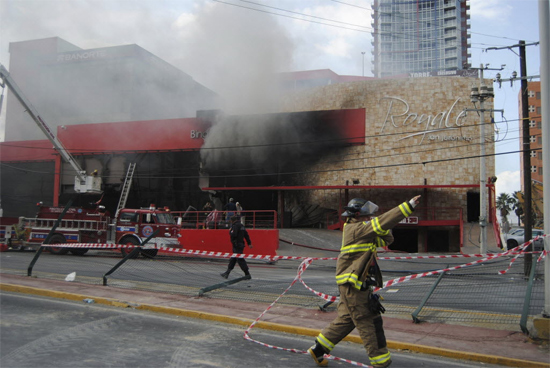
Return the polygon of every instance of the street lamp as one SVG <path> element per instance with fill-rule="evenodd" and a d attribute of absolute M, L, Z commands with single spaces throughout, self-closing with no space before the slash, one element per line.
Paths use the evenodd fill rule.
<path fill-rule="evenodd" d="M 362 56 L 363 56 L 362 61 L 362 75 L 364 78 L 364 64 L 365 52 L 361 52 Z"/>

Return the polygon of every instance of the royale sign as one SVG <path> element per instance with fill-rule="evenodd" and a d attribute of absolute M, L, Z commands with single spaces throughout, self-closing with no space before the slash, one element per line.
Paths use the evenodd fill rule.
<path fill-rule="evenodd" d="M 439 112 L 434 115 L 425 113 L 411 112 L 409 104 L 403 99 L 396 97 L 384 97 L 379 100 L 389 100 L 388 109 L 379 134 L 384 134 L 387 129 L 390 125 L 399 130 L 402 130 L 405 136 L 398 140 L 402 140 L 418 136 L 422 137 L 419 144 L 423 143 L 425 139 L 432 141 L 465 141 L 470 142 L 472 137 L 460 135 L 451 135 L 447 134 L 457 131 L 464 125 L 465 111 L 456 112 L 454 109 L 460 98 L 457 98 L 448 109 Z M 418 126 L 422 129 L 420 132 L 414 132 Z"/>

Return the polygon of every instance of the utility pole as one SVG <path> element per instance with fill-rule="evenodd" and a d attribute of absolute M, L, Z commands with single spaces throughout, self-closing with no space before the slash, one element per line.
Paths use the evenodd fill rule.
<path fill-rule="evenodd" d="M 480 247 L 480 254 L 487 254 L 487 196 L 486 177 L 487 179 L 486 171 L 485 156 L 486 152 L 485 141 L 484 103 L 485 99 L 492 97 L 494 97 L 494 94 L 489 94 L 486 86 L 483 80 L 484 75 L 483 70 L 483 65 L 481 65 L 480 76 L 480 92 L 479 96 L 480 106 L 480 212 L 479 223 L 481 232 Z"/>
<path fill-rule="evenodd" d="M 525 46 L 539 45 L 539 42 L 532 43 L 527 45 L 522 39 L 518 44 L 510 46 L 486 48 L 486 51 L 491 50 L 511 49 L 518 46 L 520 53 L 520 69 L 521 88 L 522 124 L 521 128 L 522 134 L 522 150 L 524 201 L 524 242 L 531 242 L 532 234 L 532 221 L 531 217 L 532 207 L 532 194 L 530 148 L 529 119 L 528 92 L 527 79 L 528 79 Z M 530 271 L 532 262 L 532 253 L 525 254 L 524 273 L 527 277 Z M 525 251 L 530 251 L 533 249 L 532 244 Z M 511 81 L 515 80 L 515 75 Z"/>
<path fill-rule="evenodd" d="M 485 139 L 486 141 L 484 115 L 485 109 L 484 104 L 485 100 L 489 99 L 494 97 L 493 86 L 489 87 L 485 84 L 483 71 L 489 67 L 480 66 L 480 87 L 472 87 L 471 92 L 471 102 L 475 103 L 480 102 L 480 108 L 472 110 L 468 109 L 465 111 L 475 111 L 479 113 L 480 119 L 480 179 L 480 213 L 479 217 L 480 235 L 480 254 L 487 254 L 487 227 L 488 221 L 487 200 L 487 181 L 485 157 L 486 154 Z M 502 70 L 503 66 L 501 69 L 490 69 L 493 70 Z M 496 110 L 490 109 L 491 112 Z"/>
<path fill-rule="evenodd" d="M 550 71 L 549 73 L 550 65 L 549 59 L 550 55 L 550 1 L 540 0 L 538 9 L 539 13 L 540 53 L 541 89 L 542 126 L 543 144 L 543 181 L 546 185 L 543 186 L 544 198 L 550 198 Z M 542 316 L 547 321 L 550 317 L 550 258 L 547 253 L 544 262 L 544 267 L 545 301 Z M 544 226 L 545 234 L 550 233 L 550 201 L 544 201 L 544 211 L 546 215 L 544 218 Z M 550 237 L 544 237 L 544 248 L 546 252 L 550 252 Z M 533 321 L 536 325 L 537 320 Z"/>
<path fill-rule="evenodd" d="M 523 160 L 524 206 L 524 242 L 529 242 L 532 237 L 532 196 L 530 144 L 529 120 L 528 89 L 527 76 L 525 41 L 519 41 L 520 59 L 521 92 L 522 118 L 522 148 Z M 525 254 L 524 271 L 524 275 L 529 276 L 532 263 L 532 253 Z M 525 251 L 531 252 L 533 248 L 531 243 Z"/>

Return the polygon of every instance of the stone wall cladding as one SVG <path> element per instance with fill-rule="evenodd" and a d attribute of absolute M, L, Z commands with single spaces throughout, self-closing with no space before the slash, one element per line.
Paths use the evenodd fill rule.
<path fill-rule="evenodd" d="M 283 104 L 283 111 L 310 111 L 365 108 L 366 112 L 365 131 L 365 145 L 352 147 L 337 155 L 328 155 L 310 169 L 316 174 L 305 177 L 303 185 L 344 185 L 357 178 L 364 186 L 399 185 L 460 185 L 479 184 L 480 160 L 480 119 L 477 113 L 469 112 L 464 116 L 464 109 L 474 109 L 469 97 L 472 86 L 479 86 L 478 78 L 446 77 L 429 77 L 423 78 L 372 80 L 337 84 L 304 90 L 287 96 Z M 471 191 L 479 192 L 478 188 L 444 189 L 429 189 L 428 198 L 430 207 L 460 207 L 466 212 L 466 192 Z M 376 197 L 381 207 L 393 206 L 422 190 L 399 189 L 394 193 L 386 189 L 374 192 L 366 189 L 357 196 Z M 487 156 L 485 161 L 487 177 L 493 176 L 495 171 L 493 129 L 489 123 L 486 127 L 485 149 Z M 336 196 L 327 196 L 319 191 L 300 193 L 315 203 L 331 208 L 337 208 L 338 204 L 334 202 Z M 492 100 L 485 103 L 485 109 L 492 109 Z M 486 80 L 486 85 L 491 85 L 492 81 Z"/>

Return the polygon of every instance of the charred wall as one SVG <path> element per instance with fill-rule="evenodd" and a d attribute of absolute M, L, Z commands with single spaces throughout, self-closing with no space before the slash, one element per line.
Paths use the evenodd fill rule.
<path fill-rule="evenodd" d="M 339 151 L 350 144 L 329 111 L 302 112 L 225 117 L 211 127 L 201 151 L 202 171 L 210 176 L 210 187 L 222 187 L 288 185 L 301 185 L 303 176 L 308 174 L 310 166 L 322 158 Z"/>
<path fill-rule="evenodd" d="M 153 203 L 160 207 L 166 206 L 173 210 L 184 210 L 191 206 L 200 209 L 209 198 L 208 194 L 201 191 L 198 184 L 199 160 L 199 152 L 149 152 L 143 153 L 112 155 L 101 155 L 77 158 L 83 162 L 93 161 L 97 167 L 83 165 L 87 172 L 97 168 L 104 184 L 104 196 L 78 194 L 74 193 L 74 179 L 73 170 L 65 166 L 59 201 L 59 205 L 64 205 L 73 198 L 73 205 L 85 207 L 101 199 L 101 203 L 114 213 L 118 204 L 127 169 L 129 163 L 136 162 L 136 167 L 126 207 L 131 208 L 146 207 Z M 55 166 L 53 162 L 38 162 L 34 163 L 15 163 L 2 165 L 1 180 L 1 202 L 5 217 L 32 216 L 36 215 L 36 203 L 40 201 L 49 206 L 53 205 L 55 175 Z"/>
<path fill-rule="evenodd" d="M 53 205 L 55 163 L 51 162 L 20 162 L 18 163 L 7 163 L 2 165 L 0 175 L 0 194 L 1 206 L 3 210 L 3 216 L 8 217 L 20 217 L 18 216 L 33 217 L 36 213 L 36 204 L 41 201 L 46 205 Z"/>

